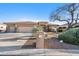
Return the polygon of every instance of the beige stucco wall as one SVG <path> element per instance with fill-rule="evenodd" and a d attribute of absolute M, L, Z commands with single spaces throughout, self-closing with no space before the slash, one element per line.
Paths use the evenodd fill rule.
<path fill-rule="evenodd" d="M 40 24 L 40 25 L 44 25 L 48 23 L 46 22 L 38 22 L 40 23 L 36 22 L 38 23 L 34 22 L 13 22 L 15 23 L 11 22 L 13 23 L 5 23 L 7 26 L 7 32 L 21 32 L 19 33 L 23 32 L 22 33 L 28 32 L 32 32 L 34 26 L 36 26 Z"/>
<path fill-rule="evenodd" d="M 45 37 L 45 33 L 40 31 L 41 32 L 37 32 L 37 36 L 36 43 L 36 48 L 39 49 L 44 49 L 45 48 L 44 43 Z"/>
<path fill-rule="evenodd" d="M 33 27 L 18 27 L 17 30 L 17 32 L 24 32 L 22 33 L 28 32 L 32 32 Z"/>

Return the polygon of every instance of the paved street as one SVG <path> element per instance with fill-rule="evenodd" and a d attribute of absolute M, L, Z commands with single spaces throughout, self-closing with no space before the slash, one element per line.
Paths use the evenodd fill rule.
<path fill-rule="evenodd" d="M 0 55 L 15 55 L 16 57 L 16 55 L 29 56 L 79 56 L 79 50 L 71 50 L 67 49 L 69 50 L 65 49 L 18 49 L 20 50 L 8 51 L 0 52 Z"/>

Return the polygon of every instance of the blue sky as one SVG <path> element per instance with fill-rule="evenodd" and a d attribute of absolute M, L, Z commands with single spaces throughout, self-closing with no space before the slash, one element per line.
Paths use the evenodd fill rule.
<path fill-rule="evenodd" d="M 49 21 L 49 16 L 51 12 L 53 12 L 59 7 L 63 5 L 62 3 L 0 3 L 0 22 L 10 22 L 23 21 Z"/>

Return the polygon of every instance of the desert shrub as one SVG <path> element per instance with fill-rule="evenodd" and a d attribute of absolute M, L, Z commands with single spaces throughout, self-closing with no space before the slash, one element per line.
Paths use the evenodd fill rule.
<path fill-rule="evenodd" d="M 41 26 L 36 26 L 34 27 L 33 28 L 33 32 L 42 31 L 45 29 Z"/>
<path fill-rule="evenodd" d="M 79 28 L 74 28 L 70 29 L 66 31 L 61 34 L 59 34 L 58 38 L 59 40 L 63 40 L 64 42 L 76 45 L 79 45 Z"/>

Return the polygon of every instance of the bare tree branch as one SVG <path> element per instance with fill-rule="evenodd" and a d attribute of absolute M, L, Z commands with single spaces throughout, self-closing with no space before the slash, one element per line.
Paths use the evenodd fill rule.
<path fill-rule="evenodd" d="M 77 11 L 79 7 L 79 4 L 73 3 L 72 4 L 66 4 L 63 6 L 57 9 L 55 13 L 52 13 L 50 17 L 51 20 L 55 21 L 55 20 L 61 21 L 61 22 L 64 21 L 67 22 L 68 25 L 68 28 L 71 28 L 73 26 L 75 20 L 75 23 L 77 23 L 79 19 L 78 17 L 79 17 L 79 15 L 77 14 L 76 19 L 75 19 L 75 11 Z M 62 19 L 63 16 L 63 11 L 65 12 L 64 15 L 64 17 L 67 11 L 69 13 L 68 16 L 70 16 L 69 19 L 66 17 L 66 19 Z M 60 14 L 60 13 L 62 13 Z M 61 15 L 61 16 L 60 16 Z"/>

